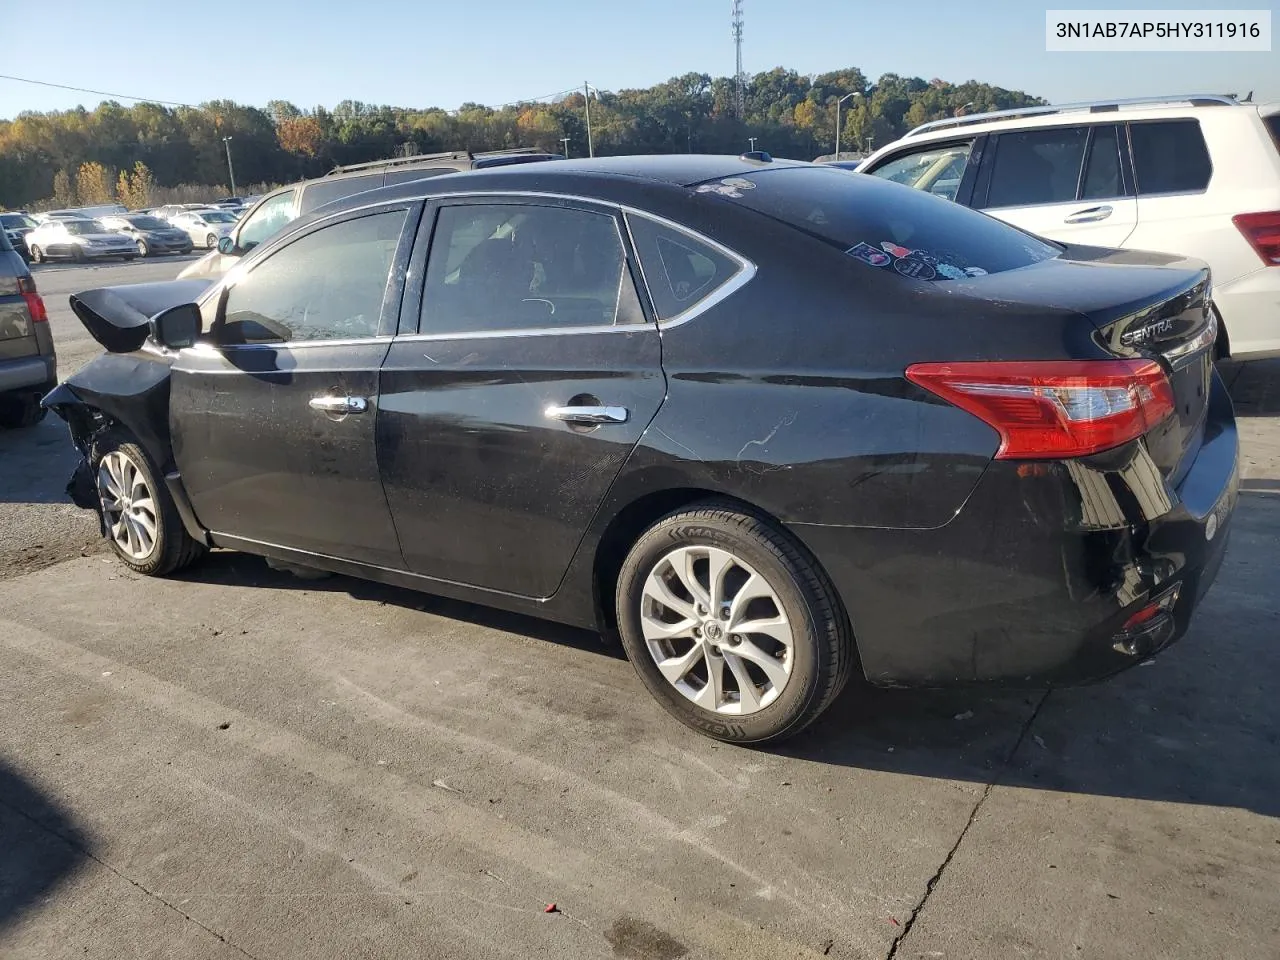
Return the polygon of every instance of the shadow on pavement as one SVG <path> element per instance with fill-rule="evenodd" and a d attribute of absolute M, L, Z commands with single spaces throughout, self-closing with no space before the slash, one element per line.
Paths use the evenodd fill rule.
<path fill-rule="evenodd" d="M 1232 397 L 1237 415 L 1243 417 L 1266 417 L 1280 415 L 1280 358 L 1239 363 L 1226 362 L 1220 365 L 1219 369 Z"/>
<path fill-rule="evenodd" d="M 43 421 L 33 427 L 12 430 L 0 429 L 0 462 L 5 466 L 0 472 L 0 503 L 64 504 L 70 502 L 65 490 L 66 484 L 79 458 L 79 454 L 71 443 L 65 423 L 53 414 L 47 414 Z"/>
<path fill-rule="evenodd" d="M 3 931 L 18 921 L 21 916 L 43 900 L 82 865 L 90 848 L 88 841 L 66 812 L 52 799 L 42 794 L 6 763 L 0 759 L 0 943 L 4 940 Z"/>

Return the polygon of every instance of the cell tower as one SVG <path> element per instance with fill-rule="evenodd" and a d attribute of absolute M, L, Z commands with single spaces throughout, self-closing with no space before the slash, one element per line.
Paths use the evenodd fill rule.
<path fill-rule="evenodd" d="M 742 50 L 743 38 L 743 0 L 733 0 L 732 7 L 732 29 L 731 34 L 734 41 L 736 53 L 736 69 L 735 74 L 737 114 L 740 120 L 745 112 L 745 76 L 743 66 Z"/>

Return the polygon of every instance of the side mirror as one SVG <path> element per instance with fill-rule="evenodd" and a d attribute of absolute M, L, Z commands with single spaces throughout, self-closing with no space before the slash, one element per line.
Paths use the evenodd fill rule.
<path fill-rule="evenodd" d="M 156 342 L 170 349 L 177 350 L 194 345 L 197 341 L 202 330 L 203 320 L 199 307 L 193 302 L 172 307 L 151 318 L 150 323 L 151 336 Z"/>
<path fill-rule="evenodd" d="M 227 235 L 220 238 L 217 244 L 217 248 L 220 253 L 226 255 L 231 255 L 235 252 L 236 246 L 235 242 L 231 236 Z"/>

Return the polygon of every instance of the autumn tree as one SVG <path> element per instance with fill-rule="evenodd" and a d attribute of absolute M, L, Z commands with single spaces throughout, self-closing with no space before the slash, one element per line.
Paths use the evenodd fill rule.
<path fill-rule="evenodd" d="M 119 202 L 132 210 L 138 209 L 149 205 L 153 181 L 150 169 L 142 161 L 136 161 L 132 174 L 125 170 L 120 171 L 117 186 L 117 195 Z"/>
<path fill-rule="evenodd" d="M 102 164 L 95 161 L 88 161 L 80 165 L 76 178 L 76 195 L 80 205 L 95 205 L 112 203 L 115 199 L 110 173 Z"/>
<path fill-rule="evenodd" d="M 319 122 L 314 116 L 296 116 L 278 120 L 276 124 L 276 133 L 280 146 L 287 152 L 308 157 L 316 156 L 322 143 L 323 131 Z"/>
<path fill-rule="evenodd" d="M 55 174 L 53 181 L 53 196 L 56 206 L 63 207 L 75 205 L 75 193 L 70 176 L 65 169 L 59 169 Z"/>

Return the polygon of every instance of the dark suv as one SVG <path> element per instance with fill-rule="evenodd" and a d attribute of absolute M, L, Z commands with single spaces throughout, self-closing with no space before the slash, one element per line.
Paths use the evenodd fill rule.
<path fill-rule="evenodd" d="M 418 155 L 336 167 L 323 177 L 294 184 L 264 195 L 242 218 L 231 234 L 223 239 L 218 248 L 187 267 L 179 274 L 179 278 L 220 277 L 244 254 L 288 223 L 330 202 L 380 187 L 458 172 L 524 163 L 561 159 L 562 155 L 540 152 L 530 147 L 480 153 L 465 151 Z"/>
<path fill-rule="evenodd" d="M 39 224 L 33 218 L 22 212 L 0 212 L 0 232 L 6 235 L 11 246 L 24 260 L 29 260 L 25 237 Z"/>
<path fill-rule="evenodd" d="M 24 260 L 14 249 L 5 231 L 0 230 L 0 427 L 22 427 L 35 425 L 45 415 L 39 399 L 57 385 L 55 350 L 44 303 L 37 292 L 35 283 Z"/>

